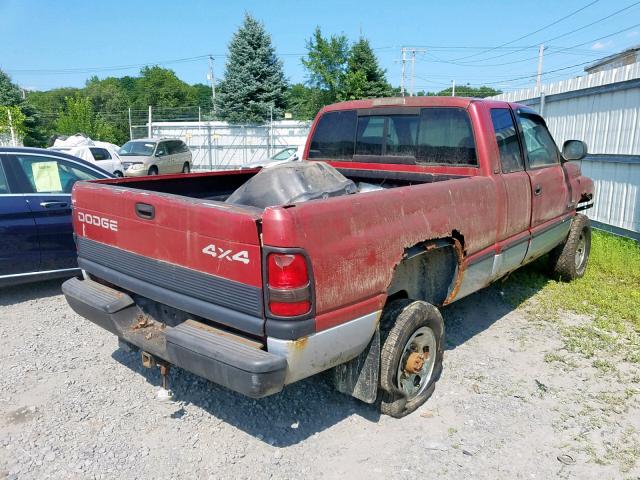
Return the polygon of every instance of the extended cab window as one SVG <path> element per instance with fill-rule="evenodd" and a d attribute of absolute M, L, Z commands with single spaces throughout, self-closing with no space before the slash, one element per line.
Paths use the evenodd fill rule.
<path fill-rule="evenodd" d="M 356 129 L 356 111 L 338 111 L 325 113 L 320 119 L 315 129 L 311 143 L 309 153 L 309 158 L 321 158 L 341 160 L 351 160 L 354 152 L 354 144 Z"/>
<path fill-rule="evenodd" d="M 524 170 L 523 158 L 520 149 L 517 132 L 510 109 L 491 109 L 491 117 L 495 133 L 495 136 L 499 151 L 502 172 L 506 173 Z"/>
<path fill-rule="evenodd" d="M 536 115 L 518 111 L 517 116 L 522 131 L 524 143 L 527 154 L 529 168 L 538 168 L 558 164 L 560 160 L 556 145 L 541 117 Z"/>

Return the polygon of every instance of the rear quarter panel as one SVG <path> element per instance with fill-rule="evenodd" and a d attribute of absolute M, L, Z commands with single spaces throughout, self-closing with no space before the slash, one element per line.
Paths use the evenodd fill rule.
<path fill-rule="evenodd" d="M 308 202 L 289 207 L 268 208 L 263 215 L 263 243 L 272 247 L 303 247 L 310 256 L 316 288 L 316 328 L 322 330 L 353 318 L 359 304 L 363 304 L 364 314 L 383 307 L 395 267 L 401 259 L 405 249 L 428 239 L 450 237 L 455 229 L 464 236 L 467 255 L 494 245 L 496 240 L 496 189 L 492 178 L 478 176 L 433 183 Z"/>

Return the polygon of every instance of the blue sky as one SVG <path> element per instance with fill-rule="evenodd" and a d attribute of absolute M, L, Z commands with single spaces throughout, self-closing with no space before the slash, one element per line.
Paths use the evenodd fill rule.
<path fill-rule="evenodd" d="M 8 72 L 17 83 L 28 89 L 46 89 L 62 86 L 82 86 L 87 78 L 94 73 L 100 77 L 134 75 L 140 70 L 138 65 L 159 63 L 176 71 L 179 77 L 190 83 L 206 83 L 207 59 L 191 59 L 211 53 L 215 55 L 216 77 L 223 74 L 228 42 L 247 11 L 264 22 L 284 63 L 286 76 L 293 82 L 304 81 L 306 75 L 299 58 L 305 53 L 305 42 L 318 24 L 325 34 L 344 34 L 354 41 L 362 34 L 370 40 L 391 83 L 400 84 L 400 49 L 403 45 L 427 48 L 426 53 L 417 54 L 415 66 L 415 89 L 439 90 L 447 87 L 454 78 L 457 83 L 486 84 L 506 90 L 533 85 L 537 64 L 537 44 L 549 39 L 544 62 L 545 82 L 578 75 L 584 67 L 563 68 L 590 61 L 640 43 L 640 11 L 640 1 L 627 0 L 588 0 L 539 0 L 532 2 L 498 0 L 445 2 L 405 0 L 401 2 L 374 0 L 359 2 L 324 0 L 310 2 L 294 1 L 156 1 L 58 1 L 0 0 L 0 68 Z M 539 32 L 514 41 L 586 6 L 583 10 Z M 626 7 L 631 8 L 602 21 L 598 20 Z M 111 66 L 136 65 L 132 68 L 104 70 Z M 190 59 L 175 63 L 164 63 L 176 59 Z"/>

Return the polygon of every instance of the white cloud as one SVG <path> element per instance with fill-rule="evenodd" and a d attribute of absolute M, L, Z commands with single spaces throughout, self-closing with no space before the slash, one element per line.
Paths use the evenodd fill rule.
<path fill-rule="evenodd" d="M 614 45 L 613 41 L 609 40 L 610 41 L 603 42 L 599 41 L 595 43 L 591 46 L 591 49 L 596 50 L 601 50 L 613 47 Z"/>
<path fill-rule="evenodd" d="M 639 31 L 633 30 L 635 31 L 628 32 L 626 36 L 629 38 L 637 37 L 640 33 Z"/>

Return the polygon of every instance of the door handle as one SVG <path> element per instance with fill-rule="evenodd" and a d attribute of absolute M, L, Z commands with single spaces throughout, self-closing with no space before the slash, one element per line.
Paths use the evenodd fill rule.
<path fill-rule="evenodd" d="M 534 195 L 539 196 L 542 194 L 542 189 L 541 185 L 537 184 L 536 183 L 534 190 Z"/>
<path fill-rule="evenodd" d="M 69 205 L 68 204 L 67 202 L 59 201 L 44 201 L 39 203 L 39 205 L 44 208 L 52 208 L 54 207 L 65 208 Z"/>

